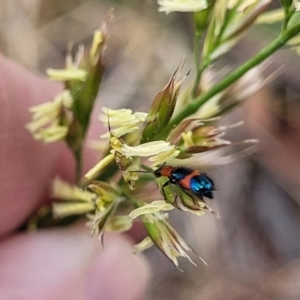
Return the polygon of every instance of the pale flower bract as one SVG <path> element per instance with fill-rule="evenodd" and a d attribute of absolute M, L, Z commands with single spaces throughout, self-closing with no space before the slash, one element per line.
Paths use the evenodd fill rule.
<path fill-rule="evenodd" d="M 180 12 L 193 12 L 200 11 L 206 9 L 208 5 L 206 0 L 158 0 L 159 7 L 159 11 L 161 12 L 165 12 L 166 14 L 177 11 Z"/>
<path fill-rule="evenodd" d="M 32 114 L 32 120 L 25 126 L 33 135 L 35 139 L 41 140 L 46 143 L 50 143 L 55 141 L 62 140 L 66 137 L 71 123 L 73 119 L 73 114 L 71 108 L 73 101 L 72 95 L 71 95 L 69 90 L 65 90 L 59 94 L 51 101 L 35 106 L 29 108 L 29 110 Z"/>
<path fill-rule="evenodd" d="M 192 264 L 196 265 L 189 256 L 187 252 L 191 252 L 195 254 L 205 265 L 206 263 L 183 239 L 174 228 L 168 221 L 168 215 L 165 213 L 161 213 L 149 214 L 151 213 L 140 216 L 140 217 L 147 231 L 149 236 L 152 241 L 161 251 L 178 269 L 182 271 L 178 266 L 178 257 L 184 257 L 188 259 Z M 139 244 L 135 246 L 136 251 L 143 251 L 151 246 L 151 241 L 147 238 Z"/>
<path fill-rule="evenodd" d="M 109 125 L 113 135 L 116 137 L 120 137 L 128 133 L 134 132 L 139 129 L 141 125 L 145 120 L 147 116 L 147 113 L 137 112 L 133 113 L 131 109 L 120 109 L 116 110 L 105 108 L 101 109 L 104 113 L 99 116 L 100 122 L 101 120 L 106 127 Z M 100 136 L 102 138 L 107 138 L 112 134 L 109 132 Z"/>

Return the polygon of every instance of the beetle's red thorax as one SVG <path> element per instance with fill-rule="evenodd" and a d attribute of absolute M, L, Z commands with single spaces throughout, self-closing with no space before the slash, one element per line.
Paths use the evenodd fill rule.
<path fill-rule="evenodd" d="M 172 172 L 174 168 L 170 166 L 165 166 L 161 168 L 161 176 L 165 176 L 170 178 L 172 174 Z"/>

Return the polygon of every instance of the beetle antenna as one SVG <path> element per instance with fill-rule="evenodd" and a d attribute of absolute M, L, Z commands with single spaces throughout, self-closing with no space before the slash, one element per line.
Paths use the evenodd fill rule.
<path fill-rule="evenodd" d="M 131 172 L 138 173 L 142 173 L 151 174 L 152 172 L 151 171 L 137 170 L 135 171 L 129 171 Z"/>

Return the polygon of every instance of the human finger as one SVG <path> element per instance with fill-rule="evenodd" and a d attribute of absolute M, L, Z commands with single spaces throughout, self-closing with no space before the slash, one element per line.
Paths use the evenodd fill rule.
<path fill-rule="evenodd" d="M 146 288 L 149 277 L 149 272 L 147 264 L 141 256 L 132 254 L 132 243 L 122 235 L 107 235 L 104 250 L 98 240 L 88 237 L 85 229 L 75 225 L 69 228 L 48 230 L 31 234 L 21 234 L 8 238 L 1 243 L 0 250 L 0 299 L 41 299 L 46 300 L 85 299 L 89 300 L 100 299 L 122 300 L 141 299 Z"/>

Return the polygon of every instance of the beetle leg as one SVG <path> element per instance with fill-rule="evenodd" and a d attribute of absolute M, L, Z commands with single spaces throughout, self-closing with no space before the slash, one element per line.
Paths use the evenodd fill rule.
<path fill-rule="evenodd" d="M 173 205 L 178 208 L 179 208 L 177 204 L 178 195 L 174 189 L 170 181 L 166 181 L 163 185 L 161 189 L 162 192 L 165 200 L 167 199 L 166 194 L 164 190 L 165 187 L 169 185 L 171 187 L 173 194 L 173 195 L 175 198 L 172 204 Z"/>
<path fill-rule="evenodd" d="M 197 204 L 197 201 L 195 201 L 195 198 L 183 189 L 181 187 L 182 192 L 192 199 L 192 200 L 194 204 Z"/>
<path fill-rule="evenodd" d="M 167 181 L 162 185 L 161 190 L 163 194 L 164 199 L 166 200 L 167 198 L 166 194 L 164 190 L 166 186 L 170 184 L 170 183 L 171 182 Z"/>
<path fill-rule="evenodd" d="M 174 189 L 173 185 L 171 183 L 170 186 L 173 192 L 173 194 L 175 197 L 173 204 L 175 206 L 178 208 L 179 208 L 177 204 L 177 200 L 179 196 L 178 195 Z"/>

